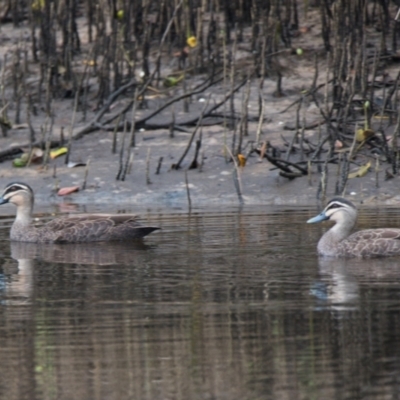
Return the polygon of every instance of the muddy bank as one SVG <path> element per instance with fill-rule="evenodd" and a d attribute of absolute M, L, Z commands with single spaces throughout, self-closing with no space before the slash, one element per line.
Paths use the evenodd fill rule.
<path fill-rule="evenodd" d="M 173 207 L 188 208 L 188 190 L 192 207 L 205 207 L 234 206 L 240 204 L 235 179 L 235 163 L 225 160 L 224 149 L 221 145 L 222 130 L 214 127 L 203 130 L 203 142 L 202 146 L 203 162 L 201 169 L 186 170 L 194 155 L 194 148 L 190 151 L 182 169 L 176 170 L 171 168 L 184 151 L 187 141 L 188 133 L 177 133 L 172 140 L 167 131 L 138 132 L 137 145 L 133 152 L 133 160 L 130 173 L 126 175 L 125 181 L 116 181 L 119 168 L 119 154 L 111 154 L 112 133 L 98 132 L 82 139 L 76 149 L 72 148 L 73 160 L 86 163 L 90 159 L 86 185 L 86 189 L 63 197 L 56 195 L 59 188 L 75 185 L 82 187 L 86 172 L 86 167 L 68 168 L 64 163 L 64 156 L 50 162 L 46 168 L 33 165 L 28 168 L 12 168 L 11 161 L 0 164 L 0 187 L 11 181 L 22 181 L 31 185 L 36 194 L 36 203 L 40 205 L 51 203 L 70 203 L 108 206 L 112 207 L 125 205 L 166 208 Z M 317 193 L 321 178 L 318 173 L 290 180 L 279 175 L 279 171 L 266 160 L 253 155 L 248 159 L 245 167 L 239 169 L 242 193 L 242 200 L 245 205 L 298 205 L 305 206 L 317 204 Z M 385 171 L 381 170 L 377 175 L 373 170 L 361 178 L 350 179 L 345 190 L 346 196 L 357 202 L 381 205 L 394 205 L 400 203 L 400 195 L 398 191 L 398 177 L 385 182 Z M 332 166 L 329 172 L 327 197 L 334 196 L 337 177 L 337 166 Z M 159 169 L 159 157 L 164 158 Z"/>

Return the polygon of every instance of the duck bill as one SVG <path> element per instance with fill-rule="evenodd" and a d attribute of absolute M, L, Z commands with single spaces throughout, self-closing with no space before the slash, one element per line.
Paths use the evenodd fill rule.
<path fill-rule="evenodd" d="M 4 199 L 3 197 L 0 197 L 0 205 L 8 203 L 8 199 Z"/>
<path fill-rule="evenodd" d="M 320 214 L 308 220 L 307 223 L 318 223 L 329 219 L 328 215 L 327 217 L 325 213 L 326 212 L 321 212 Z"/>

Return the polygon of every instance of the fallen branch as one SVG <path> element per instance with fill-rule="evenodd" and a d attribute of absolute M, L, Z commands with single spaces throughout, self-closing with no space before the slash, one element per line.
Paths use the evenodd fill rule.
<path fill-rule="evenodd" d="M 165 123 L 147 122 L 147 121 L 172 104 L 185 98 L 202 92 L 212 85 L 221 81 L 222 78 L 214 82 L 213 82 L 203 89 L 180 95 L 172 99 L 167 103 L 163 105 L 158 109 L 150 114 L 135 121 L 135 127 L 138 129 L 152 130 L 159 129 L 166 129 L 170 130 L 171 126 L 171 121 L 166 121 Z M 216 103 L 202 115 L 201 114 L 176 123 L 174 125 L 174 130 L 187 132 L 189 131 L 182 126 L 192 126 L 197 124 L 200 117 L 203 119 L 216 116 L 212 113 L 226 102 L 226 101 L 246 83 L 247 78 L 242 81 L 234 88 L 220 101 Z M 114 130 L 115 126 L 112 125 L 108 126 L 105 125 L 113 120 L 123 113 L 127 111 L 128 108 L 132 106 L 132 102 L 128 102 L 130 103 L 121 111 L 102 124 L 96 123 L 96 128 L 106 130 Z M 123 129 L 123 125 L 117 127 L 117 131 Z"/>
<path fill-rule="evenodd" d="M 115 127 L 110 128 L 104 127 L 127 112 L 132 108 L 133 100 L 128 102 L 126 106 L 122 110 L 110 117 L 102 123 L 98 122 L 119 95 L 135 85 L 136 81 L 132 81 L 119 89 L 111 95 L 103 107 L 89 123 L 74 133 L 73 138 L 75 139 L 79 139 L 88 134 L 100 129 L 115 129 Z M 199 85 L 192 91 L 173 98 L 167 102 L 150 114 L 134 122 L 137 129 L 143 128 L 146 129 L 145 122 L 173 104 L 187 97 L 195 95 L 203 92 L 208 88 L 222 80 L 221 78 L 215 81 L 208 79 L 200 85 Z M 148 87 L 145 85 L 138 93 L 138 97 L 144 94 L 145 89 L 143 89 Z M 121 128 L 117 126 L 117 130 L 122 129 L 122 125 Z M 157 127 L 152 129 L 159 129 Z"/>
<path fill-rule="evenodd" d="M 285 177 L 289 179 L 294 179 L 294 178 L 303 176 L 308 174 L 308 170 L 302 167 L 295 163 L 271 156 L 266 151 L 263 156 L 272 164 L 277 167 L 280 171 L 280 175 Z M 257 149 L 254 150 L 260 155 L 261 151 Z M 292 168 L 296 169 L 298 172 L 292 170 Z"/>
<path fill-rule="evenodd" d="M 110 127 L 103 126 L 107 121 L 102 124 L 98 121 L 118 96 L 130 88 L 136 85 L 136 81 L 132 81 L 119 89 L 110 96 L 106 103 L 95 117 L 86 125 L 73 134 L 72 139 L 77 140 L 89 133 L 99 129 L 114 130 L 116 126 Z M 181 125 L 196 125 L 204 119 L 213 115 L 213 112 L 226 102 L 232 95 L 245 85 L 248 79 L 253 75 L 254 70 L 249 76 L 245 78 L 228 93 L 224 97 L 223 99 L 216 103 L 205 112 L 181 122 L 175 125 L 174 129 L 188 132 Z M 22 152 L 21 148 L 30 146 L 35 147 L 44 148 L 46 144 L 45 141 L 37 141 L 32 144 L 28 143 L 19 145 L 0 152 L 0 163 Z M 170 120 L 163 124 L 149 123 L 145 122 L 151 117 L 146 116 L 135 122 L 136 129 L 170 129 Z M 61 140 L 52 140 L 50 143 L 50 148 L 61 146 Z M 185 94 L 185 96 L 190 96 L 204 91 L 204 88 L 198 91 Z M 169 101 L 169 106 L 174 102 L 182 99 L 183 95 Z M 222 78 L 214 82 L 208 83 L 207 88 L 223 79 Z M 128 105 L 125 109 L 132 108 L 133 101 L 130 101 Z M 120 113 L 109 119 L 113 120 L 120 115 Z M 130 128 L 130 122 L 128 122 L 128 128 Z"/>

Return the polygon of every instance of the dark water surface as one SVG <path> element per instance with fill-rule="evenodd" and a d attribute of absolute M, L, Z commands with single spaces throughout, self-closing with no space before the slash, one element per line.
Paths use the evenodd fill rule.
<path fill-rule="evenodd" d="M 321 261 L 315 254 L 316 243 L 327 225 L 308 225 L 304 222 L 318 211 L 283 207 L 208 212 L 198 211 L 189 214 L 148 213 L 146 221 L 162 226 L 162 230 L 135 244 L 49 245 L 16 244 L 8 241 L 9 218 L 0 221 L 0 399 L 72 399 L 77 400 L 100 399 L 228 399 L 398 399 L 400 391 L 400 258 L 363 261 Z M 400 216 L 396 209 L 374 210 L 363 209 L 358 227 L 400 226 Z"/>

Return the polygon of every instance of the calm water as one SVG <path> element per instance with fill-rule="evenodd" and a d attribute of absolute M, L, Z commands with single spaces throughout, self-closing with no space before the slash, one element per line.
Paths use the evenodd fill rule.
<path fill-rule="evenodd" d="M 398 399 L 400 391 L 400 259 L 364 261 L 319 261 L 315 254 L 316 243 L 326 226 L 304 224 L 317 210 L 270 208 L 176 214 L 149 213 L 145 219 L 162 226 L 163 230 L 151 235 L 141 244 L 49 245 L 15 244 L 8 241 L 9 218 L 0 221 L 0 399 L 72 399 L 77 400 L 100 399 L 199 399 L 203 400 L 294 399 Z M 400 216 L 395 209 L 375 211 L 363 209 L 358 227 L 400 226 Z"/>

